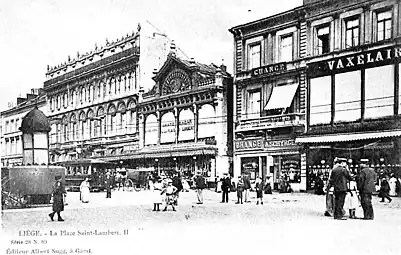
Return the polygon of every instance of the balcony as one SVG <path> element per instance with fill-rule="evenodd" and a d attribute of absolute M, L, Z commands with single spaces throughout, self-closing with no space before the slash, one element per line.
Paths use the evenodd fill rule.
<path fill-rule="evenodd" d="M 301 113 L 290 113 L 292 114 L 278 115 L 256 118 L 240 120 L 236 123 L 235 131 L 237 132 L 254 130 L 265 129 L 279 128 L 283 127 L 296 126 L 300 126 L 305 125 L 305 114 Z"/>

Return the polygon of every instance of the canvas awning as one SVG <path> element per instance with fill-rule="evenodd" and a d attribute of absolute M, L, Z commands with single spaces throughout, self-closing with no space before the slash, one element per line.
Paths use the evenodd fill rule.
<path fill-rule="evenodd" d="M 264 108 L 264 110 L 281 109 L 290 107 L 296 92 L 299 85 L 298 83 L 294 84 L 293 84 L 281 86 L 277 86 L 273 88 L 272 94 L 268 102 Z"/>
<path fill-rule="evenodd" d="M 297 143 L 323 143 L 344 142 L 349 141 L 364 140 L 389 137 L 401 136 L 401 130 L 394 130 L 392 131 L 371 132 L 363 133 L 342 134 L 326 135 L 322 136 L 300 137 L 295 139 L 296 144 Z"/>

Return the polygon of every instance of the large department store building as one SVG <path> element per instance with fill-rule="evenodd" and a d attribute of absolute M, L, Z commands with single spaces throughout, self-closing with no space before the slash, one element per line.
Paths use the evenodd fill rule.
<path fill-rule="evenodd" d="M 253 180 L 258 176 L 268 176 L 273 185 L 278 183 L 281 177 L 287 177 L 296 191 L 306 184 L 305 172 L 301 172 L 301 146 L 295 142 L 295 138 L 305 130 L 306 100 L 306 65 L 304 59 L 306 52 L 306 24 L 302 7 L 282 13 L 232 28 L 230 30 L 234 37 L 234 57 L 235 117 L 234 164 L 234 176 L 246 174 Z"/>
<path fill-rule="evenodd" d="M 115 156 L 111 159 L 120 162 L 124 166 L 142 170 L 156 171 L 160 174 L 169 174 L 173 172 L 179 172 L 186 177 L 190 177 L 197 173 L 204 175 L 209 182 L 214 182 L 216 177 L 232 170 L 232 125 L 232 80 L 231 75 L 227 73 L 225 66 L 207 65 L 199 63 L 193 60 L 185 60 L 178 57 L 173 46 L 165 63 L 159 70 L 155 70 L 154 76 L 155 86 L 148 92 L 143 94 L 143 100 L 138 105 L 139 145 L 138 150 L 132 151 L 129 155 Z"/>
<path fill-rule="evenodd" d="M 307 1 L 303 2 L 306 12 L 305 18 L 307 23 L 307 55 L 306 59 L 308 68 L 307 113 L 307 133 L 296 139 L 297 144 L 303 144 L 301 165 L 308 177 L 308 188 L 312 188 L 314 179 L 317 173 L 325 173 L 327 178 L 334 157 L 343 157 L 348 158 L 351 168 L 357 167 L 360 158 L 367 158 L 379 174 L 400 173 L 401 153 L 401 107 L 400 76 L 401 42 L 400 2 L 395 0 L 377 1 Z"/>
<path fill-rule="evenodd" d="M 115 155 L 126 155 L 139 148 L 139 132 L 137 115 L 138 107 L 143 92 L 151 89 L 152 84 L 153 69 L 162 66 L 168 54 L 166 47 L 169 43 L 166 36 L 155 33 L 138 25 L 138 30 L 114 41 L 106 41 L 105 45 L 98 47 L 87 53 L 79 54 L 74 58 L 68 57 L 68 61 L 57 66 L 48 68 L 44 89 L 47 94 L 47 111 L 52 127 L 50 142 L 50 156 L 51 162 L 59 162 L 81 158 L 105 158 Z"/>

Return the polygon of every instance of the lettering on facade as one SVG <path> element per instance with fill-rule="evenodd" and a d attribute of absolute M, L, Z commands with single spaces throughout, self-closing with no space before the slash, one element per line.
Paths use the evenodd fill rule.
<path fill-rule="evenodd" d="M 273 140 L 257 139 L 253 139 L 251 140 L 236 140 L 235 143 L 235 150 L 240 151 L 240 150 L 261 149 L 266 149 L 280 147 L 285 147 L 296 146 L 295 141 L 296 140 Z"/>
<path fill-rule="evenodd" d="M 287 66 L 286 63 L 277 63 L 279 64 L 275 64 L 261 67 L 253 69 L 251 72 L 252 76 L 258 76 L 265 75 L 278 72 L 287 70 Z"/>
<path fill-rule="evenodd" d="M 337 73 L 355 70 L 383 65 L 389 64 L 397 59 L 401 58 L 401 47 L 399 46 L 385 48 L 364 52 L 363 52 L 349 56 L 342 57 L 316 63 L 309 66 L 309 76 L 315 77 L 329 74 L 333 73 Z"/>

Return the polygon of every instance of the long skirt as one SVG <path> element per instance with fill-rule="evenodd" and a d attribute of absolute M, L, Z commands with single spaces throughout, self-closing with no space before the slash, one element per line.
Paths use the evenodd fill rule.
<path fill-rule="evenodd" d="M 81 201 L 84 203 L 90 202 L 89 201 L 90 192 L 89 187 L 83 187 L 81 190 Z"/>
<path fill-rule="evenodd" d="M 64 203 L 63 194 L 56 194 L 58 195 L 53 195 L 53 203 L 52 208 L 54 212 L 60 212 L 64 210 Z"/>

